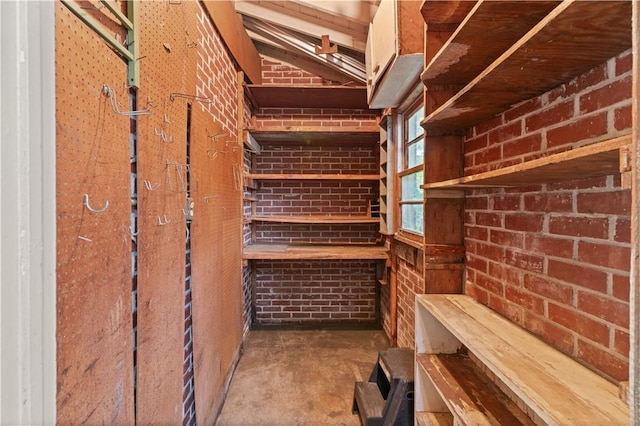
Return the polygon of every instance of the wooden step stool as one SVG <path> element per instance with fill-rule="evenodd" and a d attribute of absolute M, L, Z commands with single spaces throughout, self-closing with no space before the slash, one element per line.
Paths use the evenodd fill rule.
<path fill-rule="evenodd" d="M 377 426 L 388 425 L 401 426 L 414 424 L 414 406 L 413 402 L 414 382 L 414 351 L 407 348 L 392 348 L 379 353 L 377 362 L 367 382 L 355 382 L 354 397 L 352 410 L 354 414 L 359 413 L 363 426 Z"/>

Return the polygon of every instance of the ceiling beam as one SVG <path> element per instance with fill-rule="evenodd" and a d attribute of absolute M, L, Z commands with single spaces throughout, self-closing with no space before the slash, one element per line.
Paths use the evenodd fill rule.
<path fill-rule="evenodd" d="M 320 41 L 305 40 L 304 37 L 282 28 L 264 21 L 249 17 L 245 17 L 244 22 L 245 27 L 249 32 L 257 34 L 271 41 L 286 50 L 292 50 L 299 54 L 304 55 L 312 59 L 336 70 L 348 76 L 354 81 L 361 83 L 366 82 L 364 63 L 347 55 L 339 53 L 324 55 L 319 55 L 315 54 L 315 46 Z"/>
<path fill-rule="evenodd" d="M 323 35 L 329 35 L 331 42 L 361 52 L 365 50 L 368 27 L 364 25 L 356 24 L 345 18 L 330 15 L 316 10 L 315 16 L 311 14 L 315 10 L 303 5 L 298 5 L 293 2 L 275 2 L 236 0 L 235 5 L 236 10 L 243 15 L 272 23 L 319 39 Z M 300 10 L 305 10 L 310 13 L 305 13 Z"/>
<path fill-rule="evenodd" d="M 297 3 L 302 7 L 314 10 L 330 15 L 338 16 L 346 18 L 350 21 L 367 27 L 373 18 L 380 0 L 324 0 L 320 1 L 316 0 L 292 0 L 288 3 Z M 305 13 L 304 9 L 300 10 Z"/>
<path fill-rule="evenodd" d="M 339 71 L 321 64 L 303 55 L 286 50 L 279 46 L 267 41 L 253 40 L 259 52 L 265 57 L 273 58 L 273 59 L 284 62 L 318 76 L 326 80 L 340 84 L 345 84 L 354 80 Z"/>

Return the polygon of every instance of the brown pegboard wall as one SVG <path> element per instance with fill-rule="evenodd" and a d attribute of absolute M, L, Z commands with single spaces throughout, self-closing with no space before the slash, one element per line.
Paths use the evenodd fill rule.
<path fill-rule="evenodd" d="M 126 65 L 102 40 L 76 18 L 60 3 L 56 3 L 56 88 L 57 284 L 57 423 L 64 424 L 98 423 L 131 424 L 134 420 L 131 286 L 129 172 L 129 117 L 115 114 L 102 91 L 104 83 L 114 88 L 127 105 L 123 84 L 126 80 Z M 96 211 L 106 207 L 102 213 L 92 212 L 84 204 L 84 194 L 88 195 L 88 205 Z"/>
<path fill-rule="evenodd" d="M 187 110 L 185 98 L 171 98 L 171 93 L 188 93 L 187 77 L 190 57 L 196 53 L 186 43 L 187 24 L 191 2 L 140 2 L 140 79 L 139 102 L 141 107 L 149 100 L 154 106 L 154 115 L 139 118 L 137 122 L 138 138 L 138 265 L 138 342 L 137 421 L 142 424 L 180 424 L 183 417 L 184 300 L 185 277 L 186 221 L 183 213 L 186 203 L 186 126 Z"/>
<path fill-rule="evenodd" d="M 209 103 L 193 102 L 192 171 L 199 188 L 195 198 L 197 212 L 192 225 L 193 287 L 193 325 L 197 422 L 203 424 L 212 424 L 223 401 L 225 383 L 240 349 L 243 330 L 242 315 L 243 305 L 242 280 L 242 185 L 243 155 L 242 146 L 237 143 L 238 97 L 237 75 L 232 61 L 207 16 L 197 3 L 199 16 L 196 33 L 200 35 L 195 77 L 196 95 L 210 99 Z"/>

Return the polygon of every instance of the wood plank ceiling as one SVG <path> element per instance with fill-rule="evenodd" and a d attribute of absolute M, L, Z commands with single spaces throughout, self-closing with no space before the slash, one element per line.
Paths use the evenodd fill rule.
<path fill-rule="evenodd" d="M 234 4 L 237 12 L 242 16 L 245 28 L 262 56 L 286 62 L 339 84 L 365 85 L 365 61 L 364 57 L 368 28 L 381 0 L 283 0 L 277 1 L 255 0 L 235 0 Z M 337 53 L 323 53 L 329 47 L 337 46 Z M 328 36 L 329 43 L 325 40 L 323 45 L 323 36 Z"/>

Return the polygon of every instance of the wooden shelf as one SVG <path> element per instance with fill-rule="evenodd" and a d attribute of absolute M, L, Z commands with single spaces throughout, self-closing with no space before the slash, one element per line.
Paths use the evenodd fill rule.
<path fill-rule="evenodd" d="M 416 359 L 417 368 L 422 369 L 436 385 L 440 395 L 456 419 L 461 419 L 463 424 L 491 424 L 493 419 L 502 425 L 520 425 L 535 426 L 534 422 L 493 383 L 480 370 L 468 356 L 457 354 L 417 354 Z"/>
<path fill-rule="evenodd" d="M 338 145 L 375 144 L 379 143 L 380 136 L 379 128 L 376 124 L 369 126 L 349 127 L 327 126 L 268 126 L 258 127 L 246 130 L 251 137 L 260 145 L 271 144 L 329 144 Z"/>
<path fill-rule="evenodd" d="M 420 10 L 424 20 L 429 26 L 437 25 L 456 24 L 461 23 L 475 5 L 476 1 L 471 0 L 467 1 L 435 0 L 424 0 L 421 6 Z"/>
<path fill-rule="evenodd" d="M 562 181 L 574 179 L 600 176 L 619 173 L 621 166 L 621 155 L 625 164 L 626 149 L 631 143 L 631 135 L 620 137 L 567 151 L 496 170 L 444 181 L 421 185 L 421 189 L 462 189 L 523 186 Z"/>
<path fill-rule="evenodd" d="M 383 246 L 365 245 L 319 245 L 314 244 L 298 245 L 276 244 L 253 244 L 243 248 L 243 259 L 250 260 L 285 260 L 289 259 L 310 260 L 334 259 L 339 260 L 369 260 L 388 259 L 389 256 L 388 249 Z"/>
<path fill-rule="evenodd" d="M 352 109 L 368 109 L 366 86 L 309 86 L 302 85 L 298 86 L 286 85 L 244 85 L 250 101 L 255 108 L 275 107 L 280 108 L 286 107 L 305 108 L 329 108 Z"/>
<path fill-rule="evenodd" d="M 421 124 L 427 131 L 450 132 L 456 129 L 465 129 L 488 119 L 521 101 L 535 97 L 589 70 L 631 47 L 631 1 L 572 1 L 568 0 L 563 2 L 453 97 L 424 119 Z"/>
<path fill-rule="evenodd" d="M 271 215 L 267 216 L 261 215 L 254 215 L 249 218 L 256 222 L 293 223 L 306 224 L 355 224 L 378 223 L 380 222 L 380 218 L 365 216 L 358 216 L 336 215 L 331 216 L 323 215 L 307 215 L 287 216 Z"/>
<path fill-rule="evenodd" d="M 487 375 L 496 378 L 523 403 L 525 407 L 545 424 L 629 424 L 629 406 L 619 399 L 617 386 L 505 318 L 466 295 L 443 295 L 430 294 L 416 296 L 416 353 L 419 359 L 425 360 L 421 355 L 454 354 L 467 349 L 487 371 Z M 416 407 L 424 406 L 424 411 L 432 411 L 427 405 L 439 405 L 420 392 L 432 390 L 423 382 L 417 384 Z M 469 387 L 457 387 L 456 393 L 467 391 Z M 416 376 L 419 382 L 424 378 L 430 373 Z M 459 417 L 458 411 L 451 410 L 455 417 Z M 444 382 L 443 387 L 451 385 Z"/>
<path fill-rule="evenodd" d="M 467 84 L 525 34 L 557 5 L 560 1 L 541 1 L 506 0 L 502 1 L 479 1 L 461 23 L 455 32 L 430 62 L 421 75 L 421 79 L 426 85 L 433 84 Z M 521 12 L 526 8 L 526 13 Z"/>
<path fill-rule="evenodd" d="M 380 175 L 341 174 L 245 174 L 248 178 L 256 180 L 312 180 L 327 181 L 331 180 L 344 181 L 379 181 Z"/>

